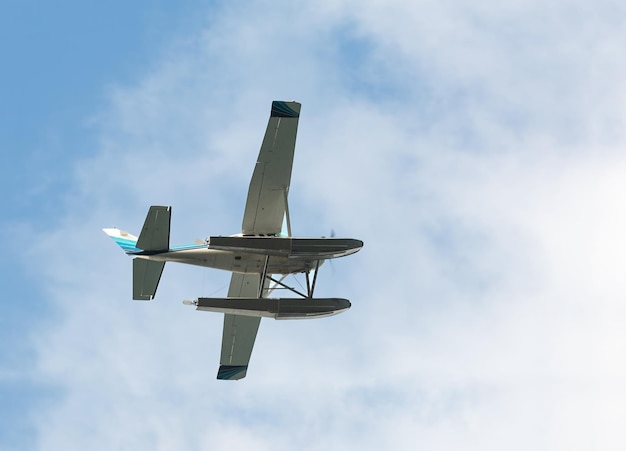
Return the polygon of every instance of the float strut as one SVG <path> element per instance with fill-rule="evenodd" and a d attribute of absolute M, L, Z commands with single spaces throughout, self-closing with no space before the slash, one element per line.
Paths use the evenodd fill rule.
<path fill-rule="evenodd" d="M 315 286 L 318 273 L 318 269 L 320 264 L 320 261 L 318 260 L 317 259 L 315 267 L 315 271 L 313 279 L 309 292 L 309 298 L 312 298 Z M 307 278 L 307 283 L 308 281 L 308 276 Z"/>
<path fill-rule="evenodd" d="M 258 291 L 258 299 L 262 298 L 263 293 L 264 289 L 265 281 L 267 274 L 269 264 L 269 260 L 270 256 L 268 254 L 265 258 L 265 260 L 262 274 L 260 279 Z"/>

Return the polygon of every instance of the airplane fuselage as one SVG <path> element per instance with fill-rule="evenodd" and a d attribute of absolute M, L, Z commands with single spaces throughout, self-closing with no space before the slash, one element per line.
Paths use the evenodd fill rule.
<path fill-rule="evenodd" d="M 240 273 L 262 273 L 267 258 L 267 274 L 291 274 L 308 272 L 317 266 L 322 264 L 324 260 L 342 257 L 357 252 L 364 244 L 359 240 L 336 238 L 305 238 L 229 236 L 231 237 L 210 237 L 207 244 L 181 246 L 162 251 L 138 251 L 129 253 L 135 257 L 155 261 L 170 261 Z"/>
<path fill-rule="evenodd" d="M 171 250 L 158 253 L 140 252 L 132 256 L 140 258 L 157 261 L 166 261 L 182 263 L 240 273 L 261 273 L 266 259 L 263 255 L 217 250 L 203 247 L 202 248 L 192 249 Z M 311 261 L 299 260 L 294 261 L 284 257 L 272 257 L 269 262 L 268 273 L 273 274 L 287 274 L 305 272 L 315 266 Z"/>

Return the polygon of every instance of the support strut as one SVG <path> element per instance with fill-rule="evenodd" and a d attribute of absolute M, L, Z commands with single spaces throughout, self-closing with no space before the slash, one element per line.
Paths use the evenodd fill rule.
<path fill-rule="evenodd" d="M 305 276 L 307 288 L 307 293 L 305 294 L 297 290 L 293 287 L 286 285 L 283 281 L 286 275 L 282 275 L 282 279 L 278 280 L 267 274 L 268 263 L 269 261 L 269 256 L 267 256 L 265 262 L 259 286 L 258 294 L 258 298 L 262 298 L 264 288 L 264 283 L 266 279 L 276 284 L 269 290 L 272 291 L 278 286 L 288 290 L 306 299 L 312 299 L 317 278 L 317 273 L 320 265 L 320 261 L 316 259 L 314 271 L 313 281 L 310 280 L 310 274 L 311 270 L 307 271 Z"/>
<path fill-rule="evenodd" d="M 286 187 L 284 188 L 283 189 L 284 196 L 285 212 L 286 222 L 288 237 L 292 237 L 290 218 L 288 202 L 288 188 Z"/>
<path fill-rule="evenodd" d="M 270 256 L 268 254 L 265 258 L 265 260 L 264 265 L 259 284 L 258 293 L 258 297 L 259 299 L 263 297 L 263 293 L 268 269 Z"/>
<path fill-rule="evenodd" d="M 280 286 L 291 291 L 296 294 L 303 297 L 303 298 L 307 298 L 307 295 L 304 294 L 294 288 L 289 286 L 282 282 L 282 280 L 277 280 L 270 276 L 269 275 L 268 279 Z"/>
<path fill-rule="evenodd" d="M 309 298 L 312 298 L 315 286 L 318 273 L 319 266 L 320 262 L 319 260 L 316 260 L 315 271 L 313 279 L 309 293 Z"/>

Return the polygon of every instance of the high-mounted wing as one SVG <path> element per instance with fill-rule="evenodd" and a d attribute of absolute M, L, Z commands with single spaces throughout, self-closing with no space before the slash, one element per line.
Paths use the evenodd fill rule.
<path fill-rule="evenodd" d="M 273 101 L 269 121 L 250 184 L 242 224 L 242 233 L 272 235 L 280 233 L 286 208 L 288 191 L 290 183 L 297 129 L 301 105 L 296 102 Z M 217 379 L 237 380 L 245 377 L 261 318 L 229 314 L 225 314 L 224 321 L 220 366 Z M 243 274 L 233 273 L 228 293 L 228 298 L 235 297 L 252 298 L 257 297 L 261 274 Z"/>
<path fill-rule="evenodd" d="M 224 320 L 221 356 L 217 379 L 236 380 L 245 377 L 256 336 L 261 318 L 229 314 L 224 314 Z M 245 274 L 233 273 L 227 297 L 256 297 L 260 279 L 260 274 Z"/>
<path fill-rule="evenodd" d="M 271 114 L 250 184 L 244 215 L 242 227 L 242 234 L 267 234 L 272 235 L 280 233 L 282 226 L 291 176 L 297 130 L 300 112 L 301 104 L 296 102 L 273 101 L 272 105 Z"/>

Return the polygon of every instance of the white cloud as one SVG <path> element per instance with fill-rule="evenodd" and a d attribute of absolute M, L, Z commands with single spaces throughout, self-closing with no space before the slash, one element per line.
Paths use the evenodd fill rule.
<path fill-rule="evenodd" d="M 36 263 L 51 297 L 64 318 L 35 333 L 40 359 L 35 372 L 60 388 L 60 400 L 37 413 L 40 449 L 183 448 L 316 449 L 379 448 L 424 449 L 621 449 L 626 441 L 619 423 L 625 404 L 623 352 L 625 345 L 622 273 L 626 225 L 623 135 L 623 64 L 615 59 L 615 41 L 623 42 L 623 31 L 602 14 L 607 8 L 600 4 L 588 22 L 588 11 L 564 1 L 546 11 L 539 3 L 511 3 L 495 9 L 482 4 L 380 2 L 331 4 L 315 9 L 254 4 L 227 7 L 203 33 L 177 42 L 136 86 L 111 88 L 111 107 L 93 119 L 102 141 L 96 158 L 76 162 L 76 196 L 67 199 L 68 220 L 32 249 L 49 257 Z M 130 263 L 99 230 L 107 225 L 139 229 L 148 204 L 174 204 L 173 240 L 181 241 L 212 233 L 233 233 L 239 227 L 245 193 L 272 99 L 288 97 L 304 102 L 290 203 L 295 228 L 305 234 L 326 234 L 330 228 L 365 240 L 363 252 L 325 269 L 319 290 L 351 298 L 354 308 L 340 317 L 310 322 L 262 322 L 247 380 L 233 384 L 215 381 L 221 334 L 221 317 L 184 308 L 179 301 L 224 286 L 228 275 L 168 265 L 155 303 L 130 302 Z M 358 46 L 363 86 L 381 89 L 376 96 L 347 82 L 361 74 L 342 65 L 352 46 Z"/>

